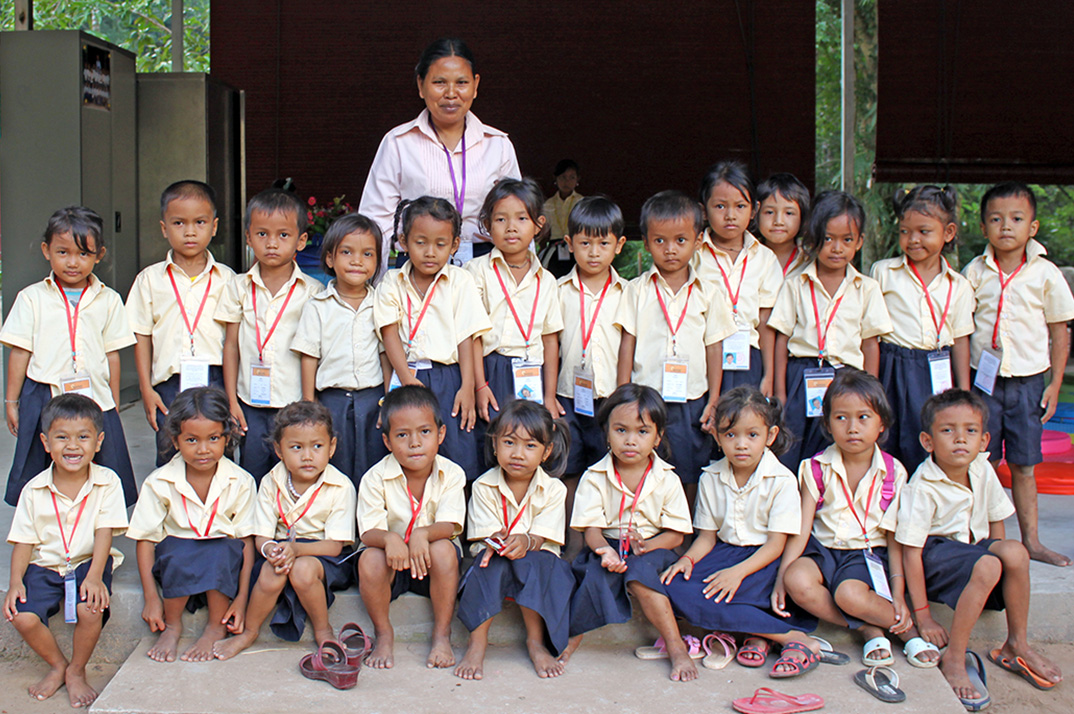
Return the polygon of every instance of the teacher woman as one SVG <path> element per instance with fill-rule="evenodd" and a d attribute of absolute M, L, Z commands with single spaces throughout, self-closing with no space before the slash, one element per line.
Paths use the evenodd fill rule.
<path fill-rule="evenodd" d="M 483 124 L 470 110 L 477 93 L 480 77 L 475 71 L 473 55 L 462 40 L 443 37 L 429 45 L 422 54 L 415 69 L 418 93 L 427 106 L 416 118 L 389 131 L 382 140 L 367 178 L 358 211 L 377 222 L 383 232 L 381 274 L 386 270 L 394 229 L 393 224 L 396 207 L 401 200 L 429 195 L 453 201 L 463 219 L 461 241 L 456 257 L 461 263 L 490 251 L 492 247 L 478 217 L 483 200 L 495 182 L 505 177 L 521 178 L 514 148 L 506 133 Z"/>

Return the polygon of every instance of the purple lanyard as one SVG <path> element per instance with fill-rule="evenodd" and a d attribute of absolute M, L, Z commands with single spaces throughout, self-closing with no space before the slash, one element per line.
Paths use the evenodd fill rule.
<path fill-rule="evenodd" d="M 466 155 L 465 122 L 464 124 L 464 133 L 461 140 L 462 144 L 462 169 L 461 192 L 457 181 L 450 152 L 442 140 L 440 142 L 446 156 L 452 182 L 455 206 L 460 215 L 463 216 L 463 208 L 465 200 L 466 182 Z M 439 135 L 430 117 L 430 123 L 439 140 Z"/>

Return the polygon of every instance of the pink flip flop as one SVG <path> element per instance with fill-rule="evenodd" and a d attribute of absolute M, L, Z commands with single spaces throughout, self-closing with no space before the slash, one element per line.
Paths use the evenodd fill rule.
<path fill-rule="evenodd" d="M 705 651 L 705 655 L 701 662 L 704 667 L 715 670 L 721 670 L 734 660 L 736 652 L 736 646 L 734 637 L 726 633 L 714 632 L 705 636 L 702 640 L 702 647 Z M 713 643 L 719 643 L 723 650 L 722 654 L 712 651 Z"/>
<path fill-rule="evenodd" d="M 642 646 L 635 649 L 635 655 L 640 659 L 647 660 L 664 659 L 668 659 L 669 655 L 666 648 L 666 644 L 663 637 L 659 637 L 652 646 Z M 687 647 L 689 655 L 691 659 L 700 659 L 705 656 L 701 646 L 701 642 L 698 638 L 691 635 L 682 636 L 682 638 Z"/>
<path fill-rule="evenodd" d="M 775 691 L 765 686 L 756 690 L 752 697 L 747 697 L 733 700 L 732 705 L 735 710 L 744 714 L 794 714 L 816 710 L 824 707 L 824 699 L 814 694 L 805 694 L 794 696 Z"/>
<path fill-rule="evenodd" d="M 339 631 L 338 640 L 345 652 L 348 664 L 361 666 L 364 662 L 365 658 L 373 648 L 373 641 L 358 624 L 352 622 L 344 625 Z"/>

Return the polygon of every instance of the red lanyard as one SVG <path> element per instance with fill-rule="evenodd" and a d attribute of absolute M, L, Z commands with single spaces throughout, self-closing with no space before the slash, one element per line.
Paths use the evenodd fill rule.
<path fill-rule="evenodd" d="M 694 286 L 693 281 L 689 286 L 683 309 L 675 326 L 673 328 L 670 316 L 658 285 L 655 273 L 652 277 L 654 288 L 672 338 L 673 352 L 676 342 L 676 336 L 678 330 L 682 324 L 688 309 L 689 300 Z"/>
<path fill-rule="evenodd" d="M 1005 290 L 1010 283 L 1025 265 L 1027 261 L 1027 256 L 1023 254 L 1022 262 L 1019 265 L 1008 277 L 1004 282 L 1002 269 L 997 262 L 997 270 L 999 274 L 1000 288 L 1000 292 L 995 322 L 992 339 L 992 345 L 993 349 L 999 349 L 998 343 L 1000 319 L 1002 313 L 1004 301 L 1004 294 Z"/>
<path fill-rule="evenodd" d="M 825 349 L 827 336 L 834 318 L 844 296 L 841 296 L 836 302 L 830 313 L 826 324 L 822 333 L 818 307 L 815 295 L 815 287 L 814 282 L 810 279 L 810 289 L 813 309 L 817 328 L 819 359 L 823 360 L 825 357 Z"/>
<path fill-rule="evenodd" d="M 796 245 L 786 263 L 782 268 L 782 273 L 784 277 L 785 277 L 789 269 L 793 264 L 798 254 L 799 250 L 798 246 Z"/>
<path fill-rule="evenodd" d="M 433 282 L 424 300 L 416 323 L 412 320 L 412 303 L 409 291 L 407 289 L 407 312 L 408 322 L 411 326 L 408 337 L 407 343 L 408 347 L 412 345 L 416 334 L 425 315 L 426 311 L 431 303 L 438 281 Z"/>
<path fill-rule="evenodd" d="M 412 495 L 408 482 L 405 483 L 410 506 L 412 512 L 412 516 L 406 530 L 404 538 L 404 543 L 408 543 L 417 520 L 422 510 L 424 498 L 424 491 L 423 493 L 422 500 L 418 501 Z M 425 487 L 428 488 L 428 483 Z"/>
<path fill-rule="evenodd" d="M 912 261 L 907 260 L 907 262 L 918 281 L 923 291 L 931 316 L 932 320 L 937 332 L 937 347 L 941 342 L 941 332 L 948 315 L 953 289 L 953 279 L 948 275 L 948 290 L 945 305 L 939 321 L 937 322 L 936 315 L 932 300 L 929 291 L 922 278 L 918 270 Z"/>
<path fill-rule="evenodd" d="M 277 491 L 276 500 L 280 519 L 290 534 L 295 525 L 306 515 L 319 493 L 323 486 L 323 482 L 313 493 L 302 512 L 290 523 L 287 522 L 282 505 L 279 488 Z"/>
<path fill-rule="evenodd" d="M 71 348 L 72 367 L 73 371 L 77 373 L 77 358 L 76 335 L 79 310 L 83 299 L 89 287 L 89 281 L 83 289 L 81 294 L 72 314 L 70 303 L 62 287 L 60 288 L 61 298 L 63 301 L 67 315 L 67 319 Z"/>
<path fill-rule="evenodd" d="M 861 528 L 866 545 L 866 549 L 870 549 L 868 533 L 866 526 L 876 483 L 876 475 L 875 471 L 871 481 L 864 513 L 864 521 L 859 518 L 854 507 L 853 500 L 843 480 L 837 476 L 836 477 L 839 481 L 846 497 L 849 509 Z"/>
<path fill-rule="evenodd" d="M 579 285 L 581 317 L 582 359 L 584 365 L 588 343 L 591 341 L 592 336 L 603 301 L 612 282 L 612 277 L 609 271 L 609 275 L 598 300 L 591 319 L 591 323 L 588 332 L 586 330 L 586 321 L 584 301 L 585 286 L 579 275 Z"/>
<path fill-rule="evenodd" d="M 219 503 L 220 497 L 218 496 L 213 505 L 210 516 L 206 525 L 204 533 L 198 531 L 192 522 L 187 507 L 187 500 L 185 496 L 181 494 L 182 503 L 188 522 L 190 528 L 198 539 L 207 538 L 216 515 Z M 279 498 L 278 492 L 276 497 Z"/>
<path fill-rule="evenodd" d="M 59 529 L 64 552 L 67 570 L 70 568 L 70 546 L 74 539 L 74 535 L 80 520 L 88 499 L 88 494 L 83 498 L 73 525 L 70 542 L 66 539 L 62 520 L 60 517 L 56 497 L 54 492 L 50 491 Z"/>
<path fill-rule="evenodd" d="M 505 298 L 527 348 L 530 346 L 530 337 L 532 332 L 540 291 L 541 282 L 539 276 L 534 275 L 537 282 L 535 298 L 532 306 L 528 329 L 523 329 L 522 324 L 497 265 L 493 262 L 493 268 L 498 280 Z"/>
<path fill-rule="evenodd" d="M 501 497 L 503 510 L 503 521 L 506 529 L 505 538 L 510 535 L 513 529 L 517 524 L 525 511 L 528 504 L 528 497 L 524 499 L 513 521 L 508 524 L 507 501 L 506 496 L 501 493 Z"/>
<path fill-rule="evenodd" d="M 744 256 L 740 278 L 737 289 L 732 293 L 731 285 L 727 274 L 724 270 L 713 247 L 710 245 L 707 246 L 712 255 L 721 274 L 726 287 L 728 296 L 732 304 L 733 313 L 737 316 L 739 297 L 744 279 L 748 259 L 748 255 Z"/>
<path fill-rule="evenodd" d="M 207 302 L 211 287 L 212 275 L 210 271 L 204 295 L 192 325 L 190 322 L 174 278 L 171 265 L 167 265 L 167 273 L 172 285 L 181 315 L 187 328 L 190 339 L 190 347 L 191 355 L 194 355 L 194 335 L 201 316 Z"/>
<path fill-rule="evenodd" d="M 251 281 L 252 303 L 254 317 L 256 344 L 258 350 L 259 360 L 263 361 L 263 350 L 271 338 L 281 318 L 285 311 L 297 285 L 297 279 L 291 286 L 281 308 L 267 334 L 264 341 L 261 340 L 260 333 L 260 328 L 257 317 L 256 285 Z"/>
<path fill-rule="evenodd" d="M 621 490 L 621 501 L 619 509 L 620 547 L 620 556 L 624 554 L 624 538 L 623 533 L 632 529 L 634 517 L 638 501 L 646 479 L 653 466 L 653 462 L 651 458 L 641 478 L 635 491 L 634 497 L 630 508 L 628 525 L 624 532 L 622 521 L 625 509 L 626 493 L 626 489 L 617 468 L 612 467 Z"/>

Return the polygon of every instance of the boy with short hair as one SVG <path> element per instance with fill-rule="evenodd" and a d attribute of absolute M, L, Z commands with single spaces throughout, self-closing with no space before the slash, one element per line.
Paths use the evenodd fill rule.
<path fill-rule="evenodd" d="M 279 189 L 267 189 L 249 200 L 245 217 L 246 242 L 257 260 L 250 270 L 230 280 L 213 317 L 226 326 L 223 354 L 223 378 L 232 413 L 245 433 L 239 463 L 258 482 L 278 461 L 269 439 L 275 414 L 282 407 L 302 399 L 300 355 L 289 349 L 306 301 L 325 288 L 320 282 L 304 274 L 295 261 L 295 254 L 306 245 L 308 224 L 306 208 L 293 193 Z"/>
<path fill-rule="evenodd" d="M 42 442 L 54 464 L 28 482 L 20 494 L 8 538 L 13 547 L 8 591 L 4 603 L 4 615 L 36 653 L 52 667 L 48 674 L 27 690 L 38 701 L 49 698 L 65 683 L 72 707 L 90 706 L 98 694 L 86 681 L 85 667 L 108 617 L 112 572 L 122 561 L 122 554 L 112 546 L 112 539 L 127 528 L 126 506 L 119 477 L 111 470 L 91 462 L 104 440 L 102 409 L 90 398 L 71 392 L 51 399 L 41 414 Z M 66 622 L 75 622 L 71 661 L 67 660 L 48 627 L 48 618 L 63 608 Z"/>
<path fill-rule="evenodd" d="M 157 434 L 157 467 L 169 461 L 176 451 L 162 430 L 165 417 L 174 398 L 184 389 L 205 386 L 223 387 L 222 365 L 225 326 L 212 318 L 226 286 L 235 275 L 231 268 L 215 261 L 208 248 L 218 228 L 214 190 L 208 184 L 193 180 L 183 180 L 170 184 L 161 194 L 161 230 L 170 247 L 165 260 L 147 267 L 138 274 L 131 288 L 126 304 L 128 318 L 136 337 L 135 360 L 142 400 L 148 422 Z"/>
<path fill-rule="evenodd" d="M 1034 192 L 1024 183 L 1008 182 L 991 187 L 981 199 L 981 229 L 989 243 L 983 254 L 973 259 L 963 272 L 973 287 L 976 304 L 974 316 L 975 330 L 971 338 L 971 365 L 974 371 L 973 387 L 982 395 L 989 411 L 988 430 L 994 439 L 993 466 L 1004 456 L 1011 470 L 1012 490 L 1022 540 L 1032 559 L 1066 567 L 1072 560 L 1041 545 L 1038 530 L 1037 492 L 1033 467 L 1043 460 L 1041 448 L 1043 425 L 1055 412 L 1069 352 L 1067 322 L 1074 318 L 1074 296 L 1058 268 L 1045 257 L 1046 250 L 1034 237 L 1039 229 Z M 1045 388 L 1045 372 L 1050 373 L 1050 384 Z M 1050 350 L 1043 349 L 1051 340 Z"/>
<path fill-rule="evenodd" d="M 1006 610 L 1009 636 L 1001 648 L 993 649 L 988 656 L 999 666 L 1021 676 L 1040 689 L 1050 689 L 1062 678 L 1058 667 L 1030 647 L 1026 639 L 1030 592 L 1029 561 L 1026 549 L 1016 540 L 1006 540 L 1003 520 L 1015 512 L 984 452 L 989 444 L 987 405 L 976 393 L 953 388 L 928 399 L 922 409 L 921 445 L 930 454 L 901 491 L 895 540 L 903 545 L 903 560 L 907 589 L 913 604 L 914 619 L 921 637 L 936 647 L 948 647 L 940 660 L 941 671 L 965 706 L 980 708 L 986 703 L 985 692 L 977 692 L 966 673 L 967 642 L 983 609 Z M 942 602 L 955 610 L 949 635 L 930 615 L 929 600 Z"/>

